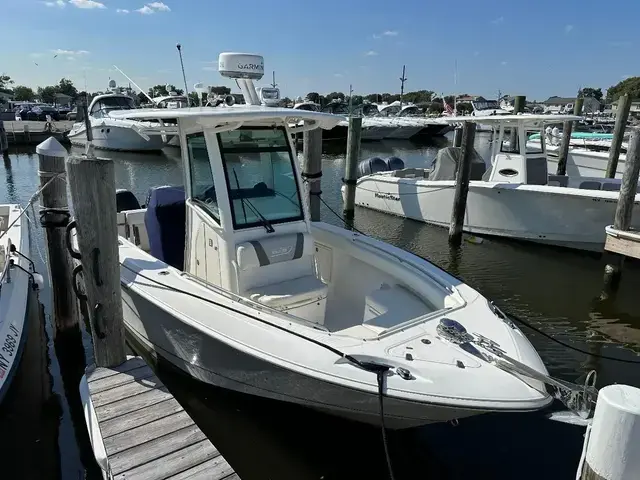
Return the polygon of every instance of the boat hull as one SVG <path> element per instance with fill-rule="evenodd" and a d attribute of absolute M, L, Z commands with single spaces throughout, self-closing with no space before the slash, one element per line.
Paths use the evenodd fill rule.
<path fill-rule="evenodd" d="M 136 343 L 152 354 L 158 355 L 195 379 L 214 386 L 271 399 L 293 403 L 359 422 L 379 425 L 379 399 L 377 395 L 321 380 L 280 367 L 258 357 L 244 353 L 180 320 L 169 311 L 150 301 L 141 294 L 123 283 L 122 293 L 124 319 L 127 332 Z M 404 429 L 471 416 L 490 411 L 470 408 L 454 408 L 443 405 L 421 403 L 384 396 L 385 426 L 392 429 Z"/>
<path fill-rule="evenodd" d="M 589 177 L 604 178 L 608 163 L 608 152 L 601 152 L 572 148 L 568 152 L 566 175 L 573 177 Z M 548 171 L 556 173 L 558 164 L 558 146 L 547 146 L 547 153 Z M 615 178 L 622 178 L 625 167 L 626 154 L 621 154 L 619 160 Z"/>
<path fill-rule="evenodd" d="M 93 136 L 92 143 L 94 148 L 115 151 L 158 151 L 162 149 L 164 145 L 163 137 L 159 135 L 150 135 L 148 139 L 143 137 L 130 126 L 124 126 L 105 124 L 103 125 L 92 125 L 92 132 Z M 74 145 L 84 146 L 87 142 L 85 128 L 74 129 L 68 135 L 69 141 Z"/>
<path fill-rule="evenodd" d="M 579 190 L 577 194 L 570 194 L 576 189 L 481 182 L 472 181 L 470 185 L 463 228 L 469 233 L 497 236 L 589 251 L 602 251 L 605 239 L 605 227 L 612 223 L 617 205 L 617 192 L 604 192 Z M 449 227 L 455 189 L 455 181 L 424 181 L 402 182 L 384 179 L 382 175 L 373 175 L 359 179 L 355 203 L 361 206 L 444 227 Z M 640 195 L 635 202 L 633 227 L 640 228 Z"/>

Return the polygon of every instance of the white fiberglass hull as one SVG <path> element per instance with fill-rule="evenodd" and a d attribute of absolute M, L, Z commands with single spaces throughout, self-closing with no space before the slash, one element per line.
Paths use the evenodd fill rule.
<path fill-rule="evenodd" d="M 602 251 L 605 239 L 605 227 L 612 223 L 616 209 L 618 192 L 591 191 L 560 187 L 494 183 L 479 181 L 470 181 L 464 225 L 464 230 L 471 233 L 497 236 L 590 251 Z M 446 227 L 450 224 L 455 188 L 455 181 L 434 181 L 396 178 L 390 175 L 376 174 L 359 179 L 356 192 L 356 204 L 365 207 L 428 223 Z M 640 195 L 637 195 L 632 227 L 640 229 Z"/>
<path fill-rule="evenodd" d="M 601 178 L 605 177 L 608 162 L 609 152 L 592 151 L 576 147 L 571 147 L 568 154 L 566 175 L 573 177 L 594 177 Z M 547 145 L 548 172 L 554 173 L 557 171 L 559 146 L 555 145 Z M 626 154 L 620 153 L 616 174 L 616 178 L 622 178 L 625 166 Z M 537 142 L 538 147 L 540 142 Z"/>
<path fill-rule="evenodd" d="M 161 135 L 150 135 L 145 138 L 136 131 L 134 127 L 137 122 L 124 120 L 104 119 L 91 119 L 93 140 L 92 141 L 94 148 L 107 150 L 120 151 L 158 151 L 162 149 L 165 144 Z M 78 122 L 69 133 L 68 138 L 73 145 L 85 146 L 87 140 L 84 124 Z"/>
<path fill-rule="evenodd" d="M 7 270 L 8 258 L 3 263 L 3 267 L 0 271 L 4 272 L 0 282 L 0 403 L 8 390 L 19 365 L 28 330 L 27 325 L 29 293 L 31 282 L 29 275 L 24 271 L 16 267 Z M 26 216 L 22 216 L 13 225 L 0 241 L 1 249 L 0 254 L 4 258 L 8 251 L 9 242 L 15 246 L 17 251 L 28 257 L 30 255 L 28 229 Z M 1 231 L 6 231 L 6 227 L 12 223 L 20 214 L 23 210 L 17 205 L 0 205 L 2 224 Z M 14 264 L 32 272 L 29 262 L 25 258 L 13 253 L 9 258 L 13 260 Z"/>
<path fill-rule="evenodd" d="M 546 370 L 535 350 L 521 332 L 495 315 L 487 301 L 471 288 L 450 277 L 427 262 L 403 251 L 371 239 L 322 224 L 317 226 L 320 242 L 339 236 L 347 249 L 364 242 L 360 253 L 402 270 L 409 276 L 420 272 L 443 275 L 442 281 L 454 281 L 456 286 L 447 290 L 462 302 L 459 307 L 442 310 L 425 319 L 369 341 L 337 331 L 333 333 L 298 324 L 289 317 L 282 322 L 277 315 L 232 299 L 219 291 L 213 290 L 150 256 L 122 238 L 120 249 L 123 308 L 126 329 L 138 344 L 160 356 L 196 379 L 216 386 L 262 397 L 294 403 L 365 423 L 379 424 L 379 401 L 375 374 L 355 366 L 336 353 L 308 340 L 313 340 L 354 356 L 405 368 L 411 372 L 412 379 L 402 379 L 396 374 L 387 376 L 384 400 L 385 424 L 392 429 L 407 428 L 495 411 L 528 411 L 543 408 L 552 400 L 537 381 L 523 382 L 520 378 L 481 361 L 454 345 L 437 338 L 436 327 L 442 316 L 465 323 L 469 332 L 481 331 L 495 340 L 515 358 L 544 374 Z M 360 275 L 371 268 L 352 261 L 346 268 L 361 280 L 356 289 L 367 288 L 368 282 Z M 345 261 L 335 262 L 332 276 L 341 276 Z M 410 351 L 413 356 L 410 360 L 405 351 Z"/>

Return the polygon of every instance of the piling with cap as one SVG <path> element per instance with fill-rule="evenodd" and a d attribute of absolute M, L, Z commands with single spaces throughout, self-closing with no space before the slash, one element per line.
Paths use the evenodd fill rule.
<path fill-rule="evenodd" d="M 44 229 L 52 293 L 54 318 L 56 326 L 59 331 L 65 331 L 78 325 L 78 315 L 76 299 L 71 288 L 73 264 L 67 248 L 65 230 L 69 220 L 69 212 L 66 187 L 65 170 L 65 163 L 67 156 L 67 151 L 55 138 L 51 137 L 36 146 L 39 162 L 39 172 L 40 186 L 48 185 L 40 193 L 40 223 Z"/>
<path fill-rule="evenodd" d="M 640 389 L 625 385 L 609 385 L 602 388 L 599 392 L 592 425 L 588 428 L 584 447 L 583 458 L 579 473 L 581 480 L 631 480 L 640 478 L 640 414 Z"/>
<path fill-rule="evenodd" d="M 322 193 L 321 188 L 322 164 L 322 131 L 319 127 L 303 132 L 303 169 L 302 176 L 308 187 L 306 190 L 308 198 L 308 202 L 311 219 L 311 221 L 320 221 L 320 200 L 319 195 Z"/>
<path fill-rule="evenodd" d="M 361 134 L 362 126 L 362 117 L 349 117 L 349 123 L 347 145 L 347 153 L 345 165 L 345 175 L 344 179 L 345 189 L 345 199 L 343 213 L 345 218 L 350 221 L 353 220 L 354 215 L 357 174 L 357 168 L 360 155 Z"/>
<path fill-rule="evenodd" d="M 456 180 L 454 200 L 449 231 L 449 243 L 454 246 L 458 246 L 461 244 L 470 178 L 471 168 L 471 163 L 474 152 L 474 144 L 476 125 L 474 122 L 464 122 L 462 138 L 462 149 L 461 156 L 456 175 Z"/>
<path fill-rule="evenodd" d="M 631 100 L 628 94 L 626 94 L 619 97 L 618 102 L 614 129 L 605 176 L 607 178 L 615 178 L 619 160 L 619 157 L 631 106 Z"/>
<path fill-rule="evenodd" d="M 109 159 L 99 159 L 90 154 L 81 156 L 70 155 L 67 162 L 67 174 L 73 205 L 77 243 L 80 252 L 73 254 L 81 260 L 83 282 L 86 292 L 89 318 L 93 340 L 95 362 L 98 367 L 112 367 L 120 364 L 126 360 L 123 314 L 121 293 L 115 188 L 115 173 L 113 161 Z"/>
<path fill-rule="evenodd" d="M 453 147 L 461 147 L 462 143 L 462 127 L 460 126 L 456 126 L 454 130 L 453 137 Z"/>
<path fill-rule="evenodd" d="M 566 169 L 573 126 L 574 121 L 566 121 L 563 123 L 562 140 L 558 157 L 558 164 L 556 172 L 557 175 L 566 175 Z M 581 115 L 585 98 L 576 98 L 573 114 L 576 115 Z"/>
<path fill-rule="evenodd" d="M 520 96 L 514 96 L 514 108 L 512 114 L 517 115 L 515 114 L 523 113 L 525 109 L 526 103 L 526 96 Z M 510 133 L 510 144 L 512 149 L 514 149 L 517 142 L 517 127 L 513 126 L 512 125 Z"/>

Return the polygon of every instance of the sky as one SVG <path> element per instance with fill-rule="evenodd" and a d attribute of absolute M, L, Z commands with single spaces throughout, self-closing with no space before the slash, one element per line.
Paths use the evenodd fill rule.
<path fill-rule="evenodd" d="M 267 85 L 274 70 L 281 95 L 293 98 L 311 92 L 349 91 L 350 83 L 355 94 L 399 92 L 402 66 L 407 65 L 405 91 L 425 89 L 445 94 L 466 93 L 495 98 L 497 94 L 526 95 L 529 100 L 543 100 L 552 95 L 573 97 L 580 87 L 608 88 L 629 76 L 638 75 L 640 58 L 636 54 L 640 41 L 636 22 L 640 15 L 640 2 L 633 0 L 609 0 L 606 5 L 588 0 L 538 0 L 534 2 L 499 0 L 460 0 L 456 2 L 419 0 L 390 1 L 386 0 L 249 0 L 226 2 L 219 0 L 166 0 L 146 3 L 142 0 L 0 0 L 0 16 L 4 41 L 0 56 L 0 72 L 11 76 L 19 84 L 35 87 L 57 83 L 62 76 L 71 79 L 79 90 L 105 90 L 110 77 L 123 86 L 129 82 L 112 67 L 116 65 L 141 87 L 170 83 L 184 88 L 176 44 L 181 43 L 188 88 L 199 82 L 209 85 L 227 85 L 237 90 L 234 82 L 221 78 L 217 71 L 218 53 L 230 50 L 264 55 L 265 77 L 259 84 Z"/>

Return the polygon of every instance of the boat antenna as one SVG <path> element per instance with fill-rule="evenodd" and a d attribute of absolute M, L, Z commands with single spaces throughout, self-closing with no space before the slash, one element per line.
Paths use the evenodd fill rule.
<path fill-rule="evenodd" d="M 126 78 L 142 93 L 149 99 L 151 103 L 155 104 L 155 102 L 152 97 L 151 97 L 130 78 L 120 69 L 115 65 L 113 65 L 114 68 Z"/>
<path fill-rule="evenodd" d="M 403 102 L 404 88 L 404 84 L 407 80 L 407 79 L 405 75 L 405 65 L 403 65 L 402 74 L 402 76 L 400 78 L 401 84 L 400 101 L 400 105 L 402 108 Z"/>
<path fill-rule="evenodd" d="M 275 71 L 273 71 L 272 74 L 272 82 L 271 86 L 274 88 L 276 88 L 278 84 L 276 83 L 275 76 Z"/>
<path fill-rule="evenodd" d="M 179 53 L 180 60 L 183 78 L 185 89 L 185 96 L 188 98 L 189 93 L 188 90 L 186 78 L 183 61 L 181 48 L 181 44 L 177 43 L 176 47 Z"/>
<path fill-rule="evenodd" d="M 350 84 L 349 87 L 349 115 L 352 116 L 353 116 L 352 103 L 353 91 L 352 84 Z"/>

